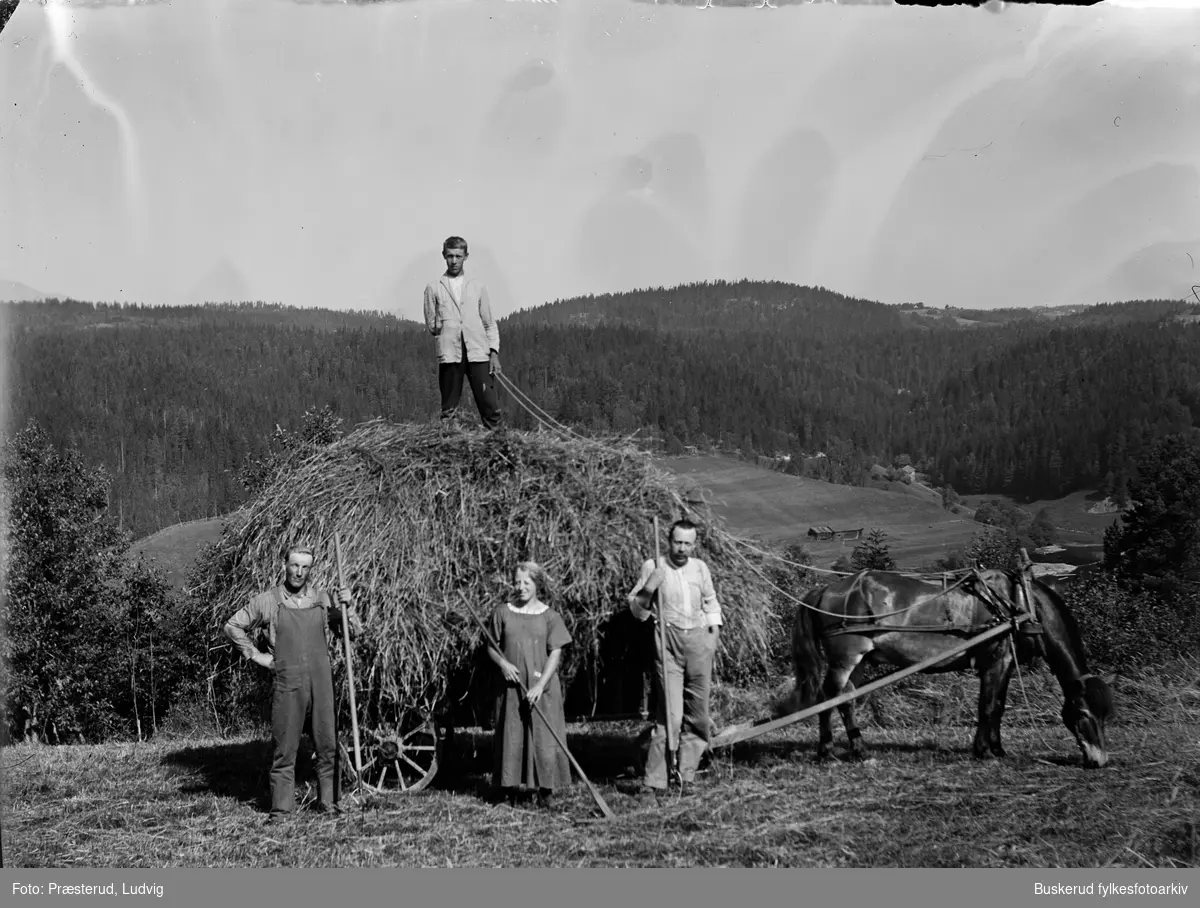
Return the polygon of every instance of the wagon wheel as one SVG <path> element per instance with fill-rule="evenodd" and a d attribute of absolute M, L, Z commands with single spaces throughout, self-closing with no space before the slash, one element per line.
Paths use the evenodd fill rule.
<path fill-rule="evenodd" d="M 339 740 L 339 747 L 341 786 L 343 791 L 352 790 L 358 787 L 352 745 L 343 740 Z M 370 771 L 370 753 L 368 749 L 360 745 L 362 760 L 363 760 L 362 787 L 372 791 L 377 791 L 376 786 L 371 785 L 367 778 Z"/>
<path fill-rule="evenodd" d="M 420 723 L 403 732 L 378 731 L 372 735 L 367 749 L 371 757 L 364 764 L 364 780 L 379 790 L 388 789 L 408 793 L 420 791 L 428 786 L 438 771 L 440 763 L 444 762 L 444 745 L 451 732 L 448 722 L 425 717 Z"/>

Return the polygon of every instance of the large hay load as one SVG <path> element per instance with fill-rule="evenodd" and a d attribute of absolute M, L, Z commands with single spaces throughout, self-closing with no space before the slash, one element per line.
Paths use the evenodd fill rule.
<path fill-rule="evenodd" d="M 696 511 L 665 474 L 631 445 L 508 431 L 496 434 L 374 421 L 283 471 L 257 499 L 229 518 L 221 541 L 204 555 L 192 593 L 211 608 L 211 616 L 225 701 L 265 695 L 265 673 L 237 660 L 219 628 L 252 595 L 281 581 L 281 554 L 286 545 L 305 541 L 316 551 L 312 583 L 336 589 L 335 533 L 340 543 L 344 570 L 365 626 L 353 644 L 360 724 L 402 736 L 431 716 L 448 712 L 487 722 L 495 668 L 482 660 L 477 627 L 463 612 L 466 603 L 482 618 L 511 597 L 511 570 L 519 560 L 535 560 L 545 568 L 553 584 L 548 603 L 562 614 L 573 638 L 561 668 L 570 712 L 609 714 L 639 702 L 649 628 L 632 620 L 625 603 L 643 560 L 654 555 L 653 518 L 658 517 L 663 533 L 674 519 L 686 516 L 701 525 L 697 555 L 709 563 L 726 618 L 715 673 L 723 681 L 746 684 L 766 676 L 777 619 L 761 555 L 738 544 L 705 513 Z"/>

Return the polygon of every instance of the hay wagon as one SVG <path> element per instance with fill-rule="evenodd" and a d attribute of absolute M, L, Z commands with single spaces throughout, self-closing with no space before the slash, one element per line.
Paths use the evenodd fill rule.
<path fill-rule="evenodd" d="M 769 555 L 748 550 L 709 516 L 702 495 L 687 493 L 628 440 L 607 441 L 515 431 L 498 434 L 374 419 L 330 444 L 306 448 L 286 463 L 254 499 L 228 517 L 220 539 L 200 558 L 191 595 L 207 609 L 215 633 L 248 598 L 279 583 L 280 545 L 298 539 L 314 548 L 314 584 L 325 589 L 350 588 L 365 630 L 351 642 L 351 660 L 334 655 L 338 691 L 355 689 L 344 682 L 355 675 L 358 702 L 340 705 L 341 777 L 373 788 L 412 792 L 427 788 L 453 755 L 454 729 L 486 725 L 486 688 L 495 667 L 480 663 L 471 620 L 451 614 L 461 594 L 484 616 L 508 595 L 506 576 L 519 561 L 537 560 L 553 579 L 555 608 L 563 615 L 574 639 L 560 672 L 579 681 L 575 707 L 567 690 L 565 707 L 596 718 L 635 709 L 644 689 L 640 681 L 613 682 L 609 667 L 633 662 L 634 635 L 613 624 L 644 561 L 657 550 L 654 516 L 691 517 L 704 525 L 703 558 L 725 578 L 721 600 L 730 607 L 722 642 L 733 681 L 757 681 L 769 656 L 770 588 L 764 573 L 775 562 Z M 265 697 L 265 680 L 227 651 L 214 662 L 214 697 L 247 708 Z"/>

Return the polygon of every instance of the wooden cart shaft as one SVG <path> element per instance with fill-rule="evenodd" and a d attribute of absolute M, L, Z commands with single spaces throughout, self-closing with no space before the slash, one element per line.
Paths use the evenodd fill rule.
<path fill-rule="evenodd" d="M 1011 621 L 999 624 L 969 639 L 956 644 L 943 652 L 885 676 L 856 689 L 802 710 L 765 723 L 730 726 L 718 733 L 710 743 L 712 749 L 722 748 L 772 732 L 796 723 L 866 695 L 874 691 L 898 682 L 904 678 L 946 661 L 986 641 L 1011 633 L 1016 626 L 1031 619 L 1030 614 L 1021 614 Z"/>

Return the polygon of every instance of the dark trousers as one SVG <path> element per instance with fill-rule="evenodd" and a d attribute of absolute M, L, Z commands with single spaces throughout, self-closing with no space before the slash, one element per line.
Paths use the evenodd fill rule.
<path fill-rule="evenodd" d="M 441 419 L 447 419 L 457 410 L 461 398 L 464 376 L 468 380 L 478 409 L 484 425 L 491 430 L 500 426 L 501 418 L 493 377 L 489 374 L 489 362 L 468 362 L 465 341 L 462 347 L 462 359 L 456 363 L 439 363 L 439 383 L 441 394 Z"/>
<path fill-rule="evenodd" d="M 331 669 L 323 627 L 325 610 L 317 607 L 300 610 L 290 609 L 280 606 L 275 651 L 275 678 L 272 717 L 274 755 L 270 773 L 271 811 L 272 815 L 289 814 L 295 809 L 295 769 L 300 740 L 306 718 L 310 718 L 313 741 L 317 749 L 318 802 L 328 807 L 336 803 L 335 772 L 337 758 L 336 711 Z"/>

